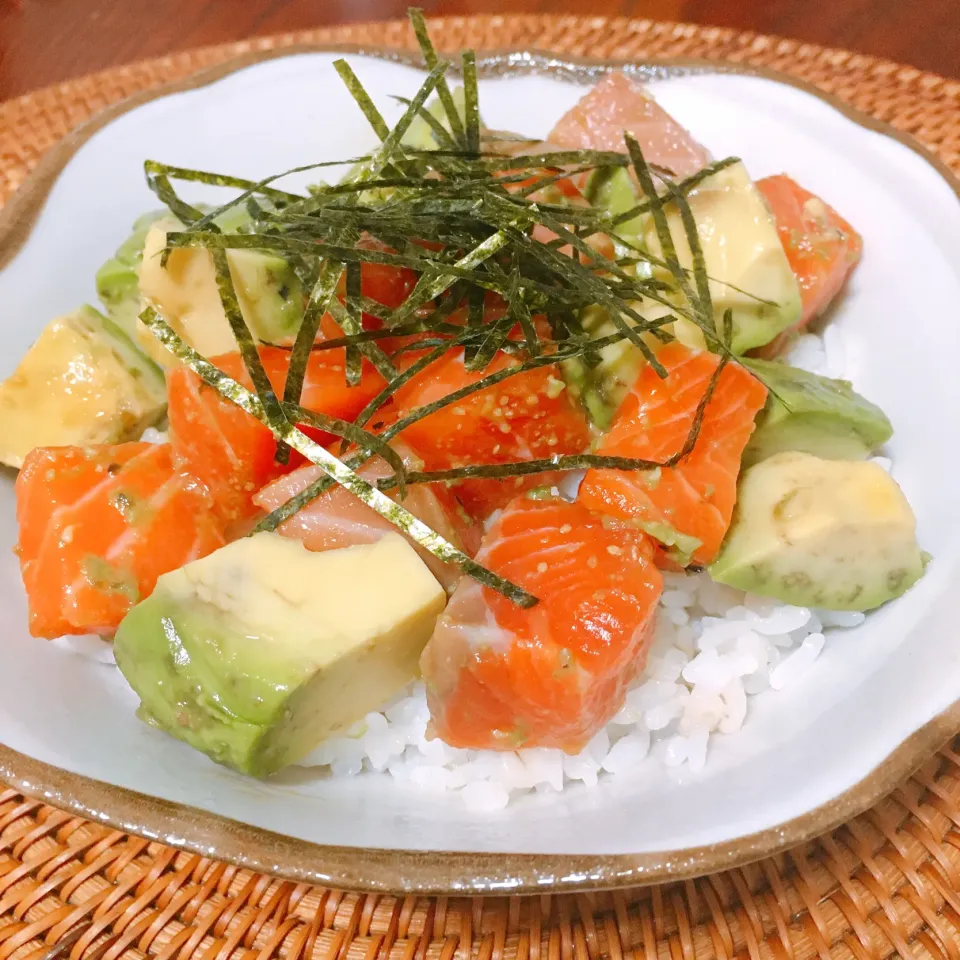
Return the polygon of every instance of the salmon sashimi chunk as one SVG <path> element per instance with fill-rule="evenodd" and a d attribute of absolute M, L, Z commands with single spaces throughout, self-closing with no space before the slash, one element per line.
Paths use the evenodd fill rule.
<path fill-rule="evenodd" d="M 674 558 L 691 558 L 695 564 L 706 564 L 715 558 L 731 521 L 742 454 L 754 428 L 754 419 L 766 401 L 767 389 L 743 367 L 732 362 L 723 369 L 705 412 L 694 450 L 675 466 L 644 471 L 589 469 L 579 489 L 578 500 L 589 509 L 635 524 L 669 547 Z M 596 453 L 664 462 L 683 450 L 694 420 L 696 409 L 720 362 L 715 354 L 695 350 L 676 341 L 664 345 L 656 355 L 669 374 L 662 380 L 651 366 L 644 367 L 620 408 L 609 432 L 602 438 Z"/>
<path fill-rule="evenodd" d="M 151 593 L 159 576 L 210 553 L 226 543 L 221 523 L 214 513 L 210 494 L 202 484 L 175 468 L 169 444 L 130 443 L 118 445 L 36 448 L 28 455 L 16 482 L 17 516 L 20 531 L 17 551 L 29 604 L 30 631 L 33 636 L 52 638 L 69 634 L 111 634 L 131 607 Z"/>
<path fill-rule="evenodd" d="M 281 534 L 300 539 L 308 549 L 319 552 L 354 545 L 376 542 L 386 534 L 397 532 L 397 528 L 343 487 L 337 486 L 301 509 L 278 528 Z M 408 488 L 401 505 L 450 542 L 472 556 L 480 546 L 481 526 L 467 516 L 449 488 L 442 484 L 417 484 Z M 305 465 L 271 483 L 254 497 L 254 502 L 265 511 L 273 511 L 320 478 L 324 473 L 318 466 Z M 441 561 L 423 547 L 413 544 L 444 588 L 451 590 L 461 575 L 459 568 Z M 363 478 L 371 482 L 393 475 L 392 468 L 379 457 L 358 471 Z M 395 442 L 394 446 L 410 470 L 419 469 L 421 464 L 408 448 Z M 397 490 L 389 493 L 396 498 Z"/>
<path fill-rule="evenodd" d="M 513 375 L 500 383 L 474 393 L 427 416 L 405 429 L 400 435 L 416 452 L 429 472 L 479 464 L 497 464 L 584 452 L 591 439 L 585 415 L 553 368 L 546 366 Z M 466 386 L 520 362 L 500 352 L 482 372 L 466 370 L 462 347 L 448 352 L 393 393 L 397 412 L 401 417 L 418 408 L 432 403 Z M 524 490 L 557 482 L 558 475 L 541 473 L 534 476 L 467 480 L 454 484 L 458 498 L 471 516 L 483 519 Z"/>
<path fill-rule="evenodd" d="M 803 328 L 822 313 L 841 290 L 848 276 L 859 261 L 862 251 L 862 239 L 849 223 L 822 200 L 802 187 L 785 174 L 760 179 L 756 185 L 763 195 L 775 219 L 779 235 L 789 263 L 798 280 L 803 308 L 799 329 Z"/>
<path fill-rule="evenodd" d="M 564 148 L 600 150 L 625 152 L 624 133 L 630 132 L 638 142 L 648 163 L 665 168 L 680 178 L 695 173 L 711 162 L 709 154 L 692 136 L 663 110 L 642 86 L 620 72 L 613 72 L 602 78 L 593 89 L 562 117 L 548 137 L 550 142 Z"/>
<path fill-rule="evenodd" d="M 185 366 L 178 366 L 168 374 L 168 413 L 173 454 L 178 465 L 204 483 L 210 491 L 218 511 L 226 522 L 240 522 L 254 515 L 253 494 L 270 481 L 304 461 L 293 455 L 289 466 L 275 463 L 276 441 L 269 429 L 209 386 Z M 307 368 L 300 404 L 310 410 L 351 421 L 384 386 L 383 378 L 365 360 L 360 384 L 348 387 L 345 378 L 345 353 L 343 349 L 312 352 Z M 281 395 L 290 361 L 290 351 L 274 347 L 260 347 L 260 356 L 274 389 Z M 249 388 L 250 381 L 239 352 L 212 358 L 211 363 Z M 306 430 L 322 444 L 333 439 L 329 433 Z"/>
<path fill-rule="evenodd" d="M 360 294 L 388 309 L 395 309 L 405 302 L 418 280 L 418 274 L 411 269 L 387 264 L 364 262 L 360 268 Z M 343 332 L 330 313 L 326 313 L 321 321 L 320 333 L 322 339 L 335 339 L 343 336 Z M 394 249 L 366 233 L 356 244 L 358 249 L 394 254 Z M 362 315 L 363 328 L 369 330 L 380 330 L 383 325 L 382 319 L 365 312 Z M 340 300 L 345 301 L 346 286 L 345 278 L 341 278 L 338 294 Z M 392 338 L 380 341 L 387 348 L 394 342 Z"/>
<path fill-rule="evenodd" d="M 644 667 L 662 584 L 661 574 L 652 562 L 652 541 L 639 531 L 595 515 L 577 503 L 520 496 L 509 503 L 484 539 L 477 560 L 540 598 L 536 606 L 526 610 L 469 577 L 462 578 L 421 657 L 434 735 L 456 747 L 509 750 L 541 746 L 577 753 L 621 708 L 627 688 Z"/>

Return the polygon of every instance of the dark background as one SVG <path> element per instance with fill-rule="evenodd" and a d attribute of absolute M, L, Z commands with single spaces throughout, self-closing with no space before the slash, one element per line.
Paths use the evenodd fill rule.
<path fill-rule="evenodd" d="M 403 17 L 408 0 L 0 0 L 0 101 L 52 83 L 119 64 L 203 45 L 242 39 L 248 36 L 296 30 L 331 24 Z M 841 47 L 906 63 L 953 78 L 960 78 L 960 0 L 419 0 L 428 15 L 443 16 L 494 13 L 614 15 L 693 22 L 787 36 L 821 45 Z"/>

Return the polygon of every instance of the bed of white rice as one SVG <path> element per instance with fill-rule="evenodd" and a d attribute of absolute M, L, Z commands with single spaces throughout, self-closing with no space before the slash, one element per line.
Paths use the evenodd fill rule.
<path fill-rule="evenodd" d="M 855 627 L 865 620 L 862 613 L 834 612 L 796 607 L 757 597 L 714 583 L 707 575 L 666 573 L 654 638 L 645 673 L 629 691 L 623 708 L 580 754 L 572 757 L 554 749 L 538 748 L 501 752 L 456 749 L 425 737 L 429 717 L 423 683 L 415 683 L 379 712 L 370 713 L 344 736 L 325 741 L 303 764 L 328 768 L 333 777 L 351 777 L 361 774 L 391 777 L 430 791 L 449 791 L 473 811 L 494 811 L 529 792 L 557 792 L 572 788 L 593 788 L 607 778 L 635 773 L 641 762 L 699 769 L 707 762 L 711 738 L 717 734 L 735 735 L 748 720 L 751 698 L 801 681 L 834 630 Z M 788 359 L 795 365 L 829 376 L 843 376 L 844 359 L 839 330 L 829 326 L 822 337 L 808 334 L 798 339 Z M 159 443 L 165 436 L 150 430 L 143 438 Z"/>
<path fill-rule="evenodd" d="M 817 611 L 753 597 L 712 582 L 706 574 L 666 574 L 654 641 L 644 676 L 628 693 L 624 707 L 578 756 L 569 756 L 556 749 L 532 748 L 508 753 L 457 749 L 426 737 L 428 712 L 423 684 L 415 684 L 380 712 L 371 713 L 344 736 L 325 741 L 305 763 L 328 766 L 334 777 L 350 777 L 367 770 L 436 791 L 452 791 L 473 811 L 497 810 L 529 791 L 561 791 L 575 785 L 594 787 L 605 778 L 631 773 L 650 755 L 669 767 L 703 768 L 711 737 L 716 733 L 735 734 L 747 719 L 750 699 L 766 690 L 776 691 L 799 680 L 820 653 L 831 628 L 856 626 L 864 620 L 864 614 Z"/>

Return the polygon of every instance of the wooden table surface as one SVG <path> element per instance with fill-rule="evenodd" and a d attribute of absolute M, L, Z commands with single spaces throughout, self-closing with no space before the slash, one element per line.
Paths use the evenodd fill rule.
<path fill-rule="evenodd" d="M 408 0 L 0 0 L 0 101 L 52 83 L 110 66 L 198 46 L 334 23 L 403 17 Z M 567 13 L 585 15 L 615 15 L 694 22 L 782 35 L 829 46 L 838 46 L 907 63 L 960 79 L 960 0 L 420 0 L 429 16 L 483 13 Z"/>

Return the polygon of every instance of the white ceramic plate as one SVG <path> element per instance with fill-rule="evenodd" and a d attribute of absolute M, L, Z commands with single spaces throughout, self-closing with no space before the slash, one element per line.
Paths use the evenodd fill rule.
<path fill-rule="evenodd" d="M 129 830 L 296 878 L 353 886 L 419 890 L 564 889 L 684 876 L 760 856 L 783 844 L 797 842 L 864 807 L 960 726 L 960 657 L 954 605 L 960 549 L 960 499 L 956 494 L 960 441 L 960 327 L 954 316 L 960 297 L 960 206 L 954 181 L 917 150 L 806 90 L 774 78 L 690 65 L 647 71 L 659 102 L 717 156 L 740 155 L 755 178 L 786 170 L 841 211 L 865 236 L 865 256 L 833 321 L 845 334 L 848 376 L 892 417 L 897 477 L 917 512 L 921 542 L 936 557 L 923 580 L 904 598 L 869 616 L 863 627 L 833 637 L 805 681 L 776 695 L 757 697 L 740 736 L 715 739 L 705 771 L 678 783 L 650 766 L 631 778 L 553 795 L 530 795 L 498 814 L 472 815 L 459 803 L 370 775 L 349 782 L 318 779 L 273 786 L 244 779 L 135 720 L 136 699 L 114 668 L 27 636 L 25 598 L 11 550 L 0 550 L 0 632 L 4 636 L 0 691 L 0 775 L 32 793 Z M 63 146 L 0 218 L 0 236 L 10 260 L 0 274 L 1 374 L 7 375 L 46 321 L 86 300 L 95 302 L 94 271 L 127 234 L 134 217 L 157 204 L 143 182 L 144 158 L 258 178 L 299 164 L 360 155 L 373 144 L 366 123 L 334 74 L 332 53 L 313 52 L 268 59 L 132 107 L 119 107 L 108 124 Z M 483 64 L 482 110 L 490 126 L 544 136 L 599 68 L 514 55 Z M 400 110 L 388 95 L 412 95 L 423 75 L 411 65 L 356 55 L 352 64 L 389 120 Z M 11 548 L 16 539 L 12 482 L 0 483 L 0 546 Z M 28 238 L 11 258 L 14 233 L 36 215 Z M 209 199 L 203 187 L 184 191 L 188 199 Z"/>

